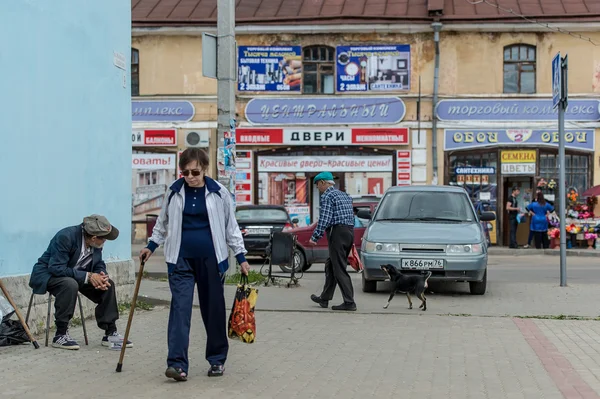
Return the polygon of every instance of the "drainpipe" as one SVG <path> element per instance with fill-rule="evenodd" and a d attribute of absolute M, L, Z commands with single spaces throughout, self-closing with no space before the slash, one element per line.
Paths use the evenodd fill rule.
<path fill-rule="evenodd" d="M 442 23 L 438 22 L 433 22 L 432 26 L 434 33 L 435 56 L 434 63 L 434 80 L 432 104 L 432 147 L 433 169 L 433 175 L 432 184 L 437 185 L 439 176 L 438 169 L 437 140 L 437 122 L 436 107 L 438 103 L 439 72 L 440 57 L 439 38 L 439 33 L 442 27 Z"/>

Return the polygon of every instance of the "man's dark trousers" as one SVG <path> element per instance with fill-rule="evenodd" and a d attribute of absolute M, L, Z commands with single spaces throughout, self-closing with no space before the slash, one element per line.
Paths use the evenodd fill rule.
<path fill-rule="evenodd" d="M 47 289 L 55 298 L 55 319 L 57 330 L 57 334 L 62 334 L 66 333 L 69 321 L 73 318 L 77 297 L 77 293 L 79 292 L 92 301 L 97 304 L 95 311 L 95 316 L 97 324 L 100 329 L 104 330 L 106 334 L 110 334 L 117 330 L 115 323 L 119 316 L 115 287 L 113 281 L 109 279 L 110 287 L 106 290 L 95 289 L 92 284 L 87 284 L 81 285 L 74 279 L 70 277 L 51 277 L 48 282 Z"/>
<path fill-rule="evenodd" d="M 326 277 L 323 291 L 320 297 L 322 300 L 329 301 L 333 299 L 334 292 L 337 284 L 340 288 L 344 302 L 348 304 L 354 304 L 352 281 L 347 271 L 348 257 L 352 247 L 354 239 L 354 235 L 353 226 L 336 225 L 327 229 L 327 234 L 329 253 L 329 257 L 325 264 L 325 273 Z"/>
<path fill-rule="evenodd" d="M 518 248 L 516 236 L 518 225 L 518 221 L 516 217 L 517 216 L 513 217 L 509 217 L 510 235 L 510 248 Z"/>

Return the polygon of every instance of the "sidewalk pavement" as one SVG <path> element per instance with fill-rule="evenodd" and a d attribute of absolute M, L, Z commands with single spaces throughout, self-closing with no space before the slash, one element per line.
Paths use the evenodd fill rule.
<path fill-rule="evenodd" d="M 90 323 L 90 344 L 75 352 L 43 347 L 36 351 L 29 345 L 0 349 L 0 398 L 28 399 L 77 397 L 96 398 L 252 398 L 435 398 L 528 398 L 600 398 L 600 323 L 592 321 L 569 321 L 476 317 L 442 317 L 420 312 L 420 316 L 382 315 L 331 312 L 301 313 L 257 311 L 257 341 L 251 345 L 230 340 L 230 353 L 224 378 L 206 377 L 207 365 L 204 359 L 205 334 L 198 310 L 194 312 L 190 346 L 191 363 L 188 382 L 176 383 L 164 378 L 168 310 L 158 306 L 153 311 L 136 311 L 131 334 L 135 347 L 127 350 L 122 373 L 114 372 L 120 353 L 100 346 L 101 332 Z M 71 330 L 74 337 L 82 341 L 81 329 L 76 327 Z M 118 323 L 122 332 L 127 319 L 124 315 Z"/>

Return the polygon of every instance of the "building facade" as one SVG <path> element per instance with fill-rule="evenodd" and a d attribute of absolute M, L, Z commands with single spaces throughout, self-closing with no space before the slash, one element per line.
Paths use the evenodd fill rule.
<path fill-rule="evenodd" d="M 493 242 L 500 245 L 508 242 L 504 206 L 511 186 L 520 185 L 523 193 L 522 204 L 528 203 L 539 179 L 557 179 L 557 117 L 551 101 L 551 60 L 558 51 L 569 56 L 569 107 L 566 118 L 567 160 L 567 185 L 583 190 L 600 182 L 596 139 L 600 125 L 600 50 L 597 30 L 600 10 L 590 10 L 585 21 L 573 9 L 544 14 L 544 10 L 522 9 L 544 21 L 552 20 L 553 30 L 485 5 L 471 6 L 431 0 L 415 6 L 359 7 L 358 2 L 320 2 L 312 9 L 300 5 L 293 10 L 276 6 L 282 1 L 239 2 L 237 12 L 237 108 L 239 126 L 236 131 L 237 153 L 236 203 L 282 204 L 305 224 L 318 220 L 318 194 L 310 181 L 320 170 L 332 171 L 340 188 L 357 198 L 379 196 L 392 185 L 452 184 L 464 186 L 476 203 L 486 202 L 498 215 Z M 215 32 L 215 14 L 187 10 L 184 0 L 176 7 L 163 0 L 149 12 L 143 0 L 133 7 L 133 46 L 139 53 L 139 96 L 135 100 L 163 98 L 184 100 L 202 106 L 190 122 L 210 126 L 210 143 L 216 140 L 216 113 L 207 110 L 216 105 L 216 81 L 201 76 L 202 32 Z M 558 28 L 574 34 L 565 36 Z"/>

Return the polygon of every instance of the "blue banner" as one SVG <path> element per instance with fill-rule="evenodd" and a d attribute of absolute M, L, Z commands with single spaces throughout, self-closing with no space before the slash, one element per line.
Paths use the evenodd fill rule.
<path fill-rule="evenodd" d="M 336 54 L 337 91 L 344 92 L 389 91 L 410 91 L 410 45 L 368 45 L 366 46 L 338 46 Z"/>
<path fill-rule="evenodd" d="M 302 57 L 301 46 L 280 46 L 276 47 L 262 46 L 239 46 L 238 55 L 238 91 L 287 92 L 300 91 L 302 79 Z"/>

